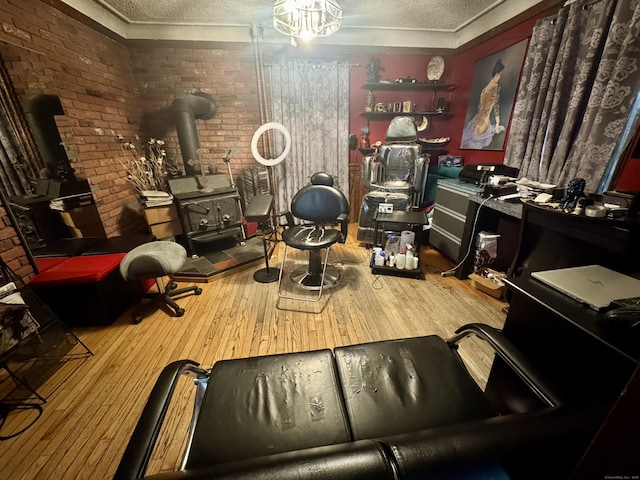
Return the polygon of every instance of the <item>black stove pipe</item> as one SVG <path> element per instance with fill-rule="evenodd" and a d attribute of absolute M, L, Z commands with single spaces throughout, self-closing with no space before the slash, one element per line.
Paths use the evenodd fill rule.
<path fill-rule="evenodd" d="M 173 101 L 172 108 L 174 114 L 176 125 L 186 176 L 195 176 L 202 175 L 201 158 L 199 153 L 200 145 L 195 120 L 207 120 L 213 118 L 216 112 L 216 106 L 212 97 L 204 92 L 197 92 L 179 96 Z"/>
<path fill-rule="evenodd" d="M 58 130 L 54 116 L 65 114 L 59 96 L 46 94 L 38 94 L 28 100 L 24 108 L 25 117 L 29 125 L 36 144 L 42 157 L 49 175 L 49 178 L 59 180 L 75 181 L 76 179 Z"/>

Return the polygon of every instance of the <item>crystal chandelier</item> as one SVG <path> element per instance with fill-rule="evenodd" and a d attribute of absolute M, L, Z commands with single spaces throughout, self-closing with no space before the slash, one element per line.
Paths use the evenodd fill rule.
<path fill-rule="evenodd" d="M 333 0 L 277 0 L 274 6 L 274 16 L 273 23 L 276 30 L 285 35 L 290 36 L 292 45 L 297 45 L 295 39 L 298 38 L 306 41 L 312 38 L 328 36 L 339 29 L 342 19 L 342 11 L 339 5 Z"/>

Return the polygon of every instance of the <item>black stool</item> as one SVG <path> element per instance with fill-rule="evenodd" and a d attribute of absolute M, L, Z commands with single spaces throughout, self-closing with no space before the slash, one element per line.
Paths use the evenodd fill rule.
<path fill-rule="evenodd" d="M 259 194 L 252 198 L 245 212 L 245 219 L 249 222 L 254 222 L 258 223 L 263 242 L 265 262 L 266 267 L 256 271 L 253 276 L 254 280 L 260 283 L 270 283 L 278 280 L 280 269 L 270 267 L 269 262 L 269 251 L 268 244 L 273 238 L 276 232 L 271 221 L 271 215 L 274 205 L 274 196 L 270 194 Z"/>

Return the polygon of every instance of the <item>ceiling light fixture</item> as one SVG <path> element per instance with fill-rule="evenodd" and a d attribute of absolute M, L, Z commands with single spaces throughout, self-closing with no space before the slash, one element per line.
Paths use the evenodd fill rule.
<path fill-rule="evenodd" d="M 342 21 L 342 8 L 333 0 L 277 0 L 274 6 L 274 28 L 279 32 L 290 37 L 292 45 L 296 46 L 296 38 L 306 41 L 316 37 L 322 37 L 330 35 L 338 30 Z"/>

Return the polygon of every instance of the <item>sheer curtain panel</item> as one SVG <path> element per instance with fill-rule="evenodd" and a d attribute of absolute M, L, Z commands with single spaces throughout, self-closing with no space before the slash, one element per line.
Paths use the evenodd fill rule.
<path fill-rule="evenodd" d="M 278 203 L 283 209 L 288 208 L 295 193 L 308 183 L 312 174 L 321 171 L 325 172 L 333 176 L 337 187 L 348 197 L 348 163 L 349 159 L 348 138 L 349 68 L 348 62 L 314 62 L 293 60 L 271 64 L 269 72 L 272 112 L 272 120 L 283 124 L 290 132 L 292 139 L 291 151 L 287 158 L 275 167 L 275 185 Z M 282 139 L 277 136 L 274 139 L 276 153 L 283 150 Z"/>

